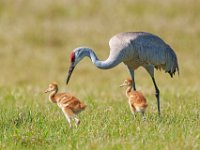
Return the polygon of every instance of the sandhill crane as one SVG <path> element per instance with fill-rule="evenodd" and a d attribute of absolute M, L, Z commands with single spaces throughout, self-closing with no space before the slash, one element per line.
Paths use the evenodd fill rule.
<path fill-rule="evenodd" d="M 71 65 L 68 71 L 68 75 L 66 81 L 67 85 L 71 75 L 75 67 L 85 56 L 89 57 L 95 66 L 101 69 L 108 69 L 112 68 L 116 66 L 120 63 L 123 62 L 127 67 L 131 76 L 133 83 L 133 89 L 136 90 L 135 82 L 134 77 L 134 70 L 138 68 L 139 66 L 143 66 L 151 76 L 155 89 L 155 94 L 157 101 L 158 113 L 160 116 L 160 93 L 154 77 L 154 68 L 158 69 L 162 69 L 169 73 L 172 78 L 176 71 L 180 72 L 179 71 L 178 63 L 176 55 L 172 48 L 161 39 L 157 36 L 150 33 L 144 32 L 124 32 L 116 35 L 111 38 L 109 42 L 110 50 L 110 54 L 106 61 L 100 61 L 92 49 L 85 47 L 81 47 L 74 49 L 70 56 Z"/>
<path fill-rule="evenodd" d="M 51 83 L 45 91 L 45 93 L 46 93 L 50 92 L 49 96 L 49 100 L 54 103 L 58 103 L 57 104 L 62 110 L 69 124 L 69 125 L 71 129 L 71 119 L 75 118 L 75 124 L 77 128 L 80 123 L 80 121 L 76 116 L 76 114 L 82 111 L 86 108 L 86 105 L 83 103 L 78 100 L 80 99 L 78 99 L 69 93 L 57 93 L 58 91 L 58 85 L 55 83 Z"/>
<path fill-rule="evenodd" d="M 124 83 L 119 86 L 122 87 L 127 87 L 126 91 L 126 95 L 128 99 L 129 106 L 131 111 L 135 118 L 136 112 L 141 112 L 143 116 L 143 119 L 145 119 L 145 109 L 146 109 L 148 105 L 146 99 L 142 93 L 138 91 L 134 91 L 134 89 L 132 92 L 132 81 L 131 79 L 127 79 L 123 82 Z"/>

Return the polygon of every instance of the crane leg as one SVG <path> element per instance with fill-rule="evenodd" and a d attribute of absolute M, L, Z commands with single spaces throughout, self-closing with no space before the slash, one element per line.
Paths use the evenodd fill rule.
<path fill-rule="evenodd" d="M 158 113 L 160 117 L 160 92 L 156 83 L 154 76 L 154 66 L 152 65 L 148 65 L 150 64 L 144 66 L 144 67 L 150 75 L 154 84 L 155 90 L 156 91 L 155 94 L 157 101 Z"/>
<path fill-rule="evenodd" d="M 153 76 L 152 78 L 155 88 L 156 93 L 155 93 L 157 100 L 158 113 L 160 117 L 160 92 L 155 81 L 155 78 Z"/>
<path fill-rule="evenodd" d="M 129 73 L 130 73 L 133 84 L 132 87 L 133 85 L 133 90 L 136 91 L 136 87 L 134 77 L 134 70 L 132 68 L 128 67 Z"/>

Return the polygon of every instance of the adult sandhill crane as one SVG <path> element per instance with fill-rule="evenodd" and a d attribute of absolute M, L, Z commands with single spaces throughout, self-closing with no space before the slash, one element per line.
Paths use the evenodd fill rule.
<path fill-rule="evenodd" d="M 157 36 L 150 33 L 144 32 L 124 32 L 116 35 L 111 38 L 109 42 L 110 50 L 110 54 L 106 61 L 100 61 L 92 49 L 85 47 L 81 47 L 74 49 L 70 56 L 71 65 L 70 66 L 66 82 L 68 84 L 71 75 L 75 67 L 85 56 L 89 57 L 95 66 L 101 69 L 108 69 L 112 68 L 116 66 L 120 63 L 123 62 L 127 67 L 131 76 L 133 83 L 133 89 L 136 90 L 135 82 L 134 77 L 134 70 L 138 68 L 139 66 L 143 66 L 151 76 L 153 83 L 155 87 L 155 94 L 157 101 L 158 113 L 160 116 L 160 96 L 159 98 L 160 93 L 154 77 L 154 68 L 158 69 L 162 69 L 169 73 L 172 78 L 175 72 L 179 70 L 177 58 L 175 53 L 169 45 L 165 43 L 162 39 Z"/>

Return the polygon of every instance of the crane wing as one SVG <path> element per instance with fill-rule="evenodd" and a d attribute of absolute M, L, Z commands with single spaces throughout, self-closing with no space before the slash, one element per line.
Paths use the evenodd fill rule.
<path fill-rule="evenodd" d="M 155 67 L 156 68 L 161 68 L 165 70 L 166 72 L 170 73 L 171 77 L 177 71 L 179 71 L 178 63 L 176 55 L 172 48 L 168 45 L 162 40 L 158 37 L 154 36 L 150 36 L 149 38 L 144 38 L 141 40 L 140 41 L 140 47 L 138 50 L 139 59 L 149 64 L 153 64 Z"/>

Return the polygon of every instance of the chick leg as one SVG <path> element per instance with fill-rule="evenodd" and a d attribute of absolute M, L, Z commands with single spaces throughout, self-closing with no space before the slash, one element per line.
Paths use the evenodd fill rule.
<path fill-rule="evenodd" d="M 75 118 L 75 123 L 76 129 L 80 123 L 80 121 L 75 115 L 74 120 Z"/>
<path fill-rule="evenodd" d="M 134 106 L 132 105 L 130 105 L 130 109 L 134 117 L 135 119 L 136 117 L 136 110 Z"/>
<path fill-rule="evenodd" d="M 143 119 L 144 122 L 146 119 L 145 112 L 143 111 L 141 111 Z"/>
<path fill-rule="evenodd" d="M 70 129 L 72 127 L 71 122 L 72 117 L 73 119 L 74 114 L 71 109 L 67 108 L 63 108 L 62 110 L 69 124 Z"/>

